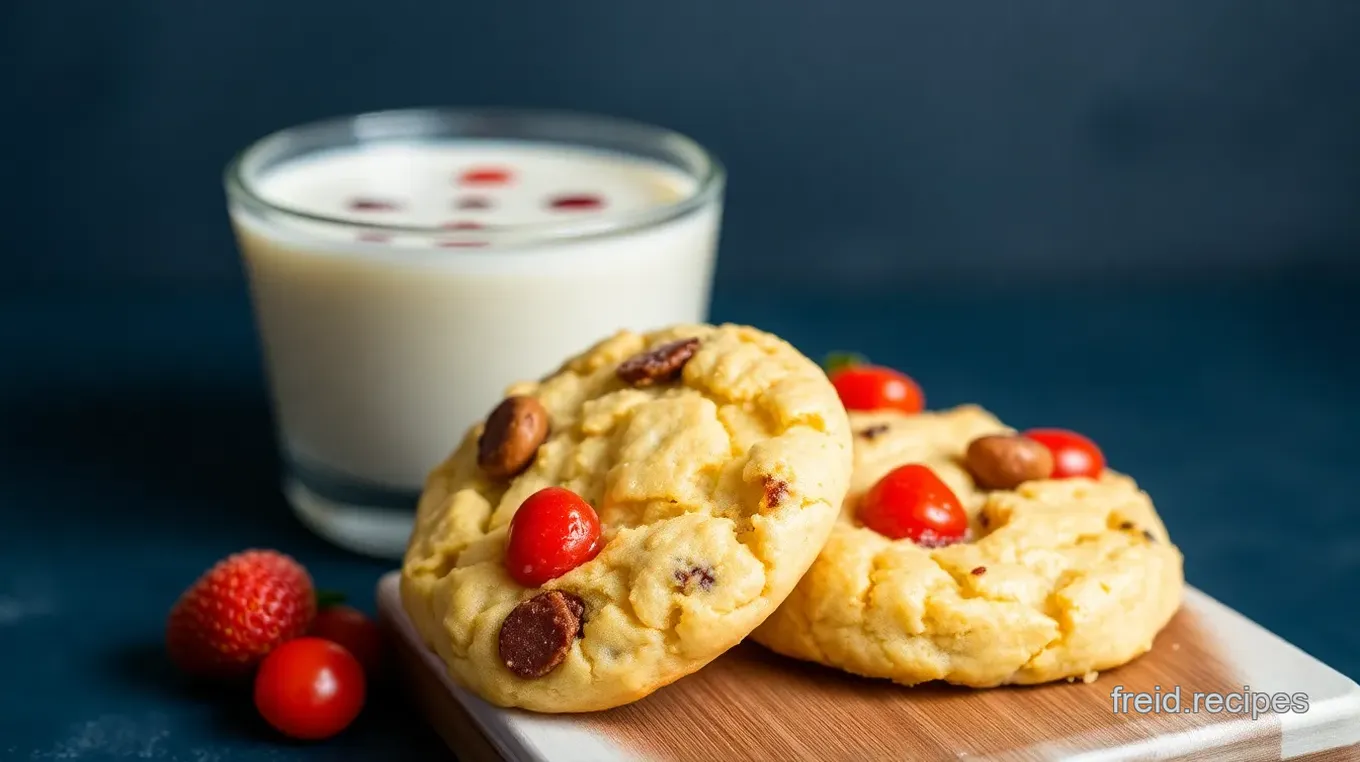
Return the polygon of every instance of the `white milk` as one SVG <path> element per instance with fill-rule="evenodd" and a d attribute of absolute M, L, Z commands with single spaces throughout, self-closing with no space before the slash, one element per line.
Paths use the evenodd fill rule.
<path fill-rule="evenodd" d="M 667 166 L 624 156 L 544 144 L 468 141 L 439 143 L 386 143 L 314 154 L 267 169 L 252 184 L 256 195 L 272 206 L 362 225 L 449 227 L 448 235 L 358 228 L 251 209 L 234 199 L 231 214 L 248 270 L 283 448 L 292 463 L 336 478 L 399 491 L 419 491 L 427 474 L 496 403 L 509 383 L 544 376 L 570 355 L 621 328 L 641 330 L 706 319 L 721 199 L 717 198 L 680 216 L 667 208 L 697 192 L 695 179 Z M 539 232 L 544 225 L 560 227 L 549 240 Z"/>

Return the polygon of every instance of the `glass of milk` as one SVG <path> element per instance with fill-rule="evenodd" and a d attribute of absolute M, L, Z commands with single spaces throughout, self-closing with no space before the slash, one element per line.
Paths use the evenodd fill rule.
<path fill-rule="evenodd" d="M 707 321 L 725 174 L 718 161 L 692 140 L 662 128 L 605 117 L 553 112 L 478 110 L 406 110 L 346 117 L 286 129 L 253 143 L 228 166 L 225 179 L 231 219 L 248 276 L 273 401 L 287 499 L 305 524 L 335 543 L 372 556 L 399 557 L 408 538 L 416 500 L 429 471 L 444 459 L 514 381 L 543 377 L 566 358 L 618 329 L 646 330 L 675 323 Z"/>

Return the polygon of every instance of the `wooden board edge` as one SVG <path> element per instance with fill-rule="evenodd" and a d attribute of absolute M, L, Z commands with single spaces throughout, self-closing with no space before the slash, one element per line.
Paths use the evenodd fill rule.
<path fill-rule="evenodd" d="M 406 617 L 400 609 L 399 596 L 381 593 L 385 586 L 392 587 L 397 572 L 385 576 L 378 586 L 381 619 L 400 655 L 401 677 L 425 717 L 461 762 L 506 762 L 508 758 L 502 754 L 483 725 L 455 695 L 436 672 L 418 644 L 412 643 L 397 623 Z M 1166 759 L 1199 760 L 1287 759 L 1296 762 L 1360 762 L 1360 744 L 1306 752 L 1300 755 L 1285 756 L 1286 750 L 1279 747 L 1272 753 L 1250 742 L 1256 739 L 1239 738 L 1225 747 L 1185 749 L 1183 753 Z M 1296 651 L 1300 655 L 1322 666 L 1328 666 L 1198 589 L 1190 588 L 1187 604 L 1221 611 Z M 1340 742 L 1349 744 L 1352 739 L 1346 738 Z"/>

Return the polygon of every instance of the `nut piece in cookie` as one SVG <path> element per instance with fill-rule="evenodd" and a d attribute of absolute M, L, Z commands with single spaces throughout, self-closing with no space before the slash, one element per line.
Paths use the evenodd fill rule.
<path fill-rule="evenodd" d="M 555 590 L 542 593 L 517 605 L 503 622 L 499 634 L 499 652 L 501 660 L 509 670 L 521 678 L 530 679 L 540 678 L 548 674 L 563 662 L 574 640 L 581 635 L 584 619 L 584 602 L 577 596 Z"/>
<path fill-rule="evenodd" d="M 667 343 L 652 350 L 640 353 L 626 360 L 618 366 L 616 373 L 619 379 L 635 387 L 644 387 L 672 381 L 678 378 L 684 366 L 694 355 L 700 344 L 699 338 L 688 338 Z"/>
<path fill-rule="evenodd" d="M 767 476 L 764 482 L 762 507 L 764 511 L 773 511 L 782 505 L 789 496 L 789 486 L 786 481 Z"/>
<path fill-rule="evenodd" d="M 990 435 L 974 439 L 966 449 L 965 464 L 980 486 L 989 489 L 1013 489 L 1024 482 L 1049 478 L 1054 468 L 1054 459 L 1049 449 L 1041 444 L 1022 436 Z"/>
<path fill-rule="evenodd" d="M 549 425 L 548 411 L 534 397 L 514 396 L 503 400 L 489 415 L 478 443 L 478 466 L 492 479 L 505 479 L 516 475 L 524 470 L 532 463 L 538 448 L 547 437 Z"/>

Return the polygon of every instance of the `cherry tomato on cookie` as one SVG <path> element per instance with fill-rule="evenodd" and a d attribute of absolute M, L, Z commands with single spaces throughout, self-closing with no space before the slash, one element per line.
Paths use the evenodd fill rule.
<path fill-rule="evenodd" d="M 843 404 L 848 410 L 867 411 L 892 409 L 907 413 L 918 413 L 924 409 L 924 395 L 918 384 L 907 375 L 889 368 L 871 365 L 852 365 L 831 372 L 830 378 Z"/>
<path fill-rule="evenodd" d="M 316 637 L 302 637 L 287 642 L 273 650 L 262 662 L 254 682 L 254 699 L 257 710 L 268 723 L 283 734 L 300 740 L 319 740 L 333 736 L 345 729 L 357 717 L 365 702 L 366 686 L 363 668 L 353 655 L 337 644 Z"/>
<path fill-rule="evenodd" d="M 1086 437 L 1071 431 L 1060 429 L 1034 429 L 1024 432 L 1025 437 L 1044 445 L 1052 452 L 1054 467 L 1051 477 L 1055 479 L 1078 477 L 1098 478 L 1105 468 L 1105 458 L 1096 444 Z"/>
<path fill-rule="evenodd" d="M 529 496 L 520 506 L 510 523 L 505 560 L 507 570 L 516 581 L 527 587 L 535 587 L 564 574 L 595 557 L 600 549 L 601 526 L 595 510 L 576 493 L 562 487 L 547 487 Z"/>
<path fill-rule="evenodd" d="M 930 547 L 945 545 L 965 539 L 968 528 L 967 515 L 956 495 L 930 468 L 919 464 L 909 464 L 894 469 L 877 482 L 863 497 L 858 508 L 858 517 L 865 526 L 892 539 L 909 539 L 918 544 Z"/>
<path fill-rule="evenodd" d="M 381 670 L 384 653 L 383 633 L 375 622 L 360 611 L 347 606 L 331 606 L 318 612 L 309 630 L 310 635 L 339 644 L 351 653 L 361 664 L 370 678 L 378 674 Z"/>

